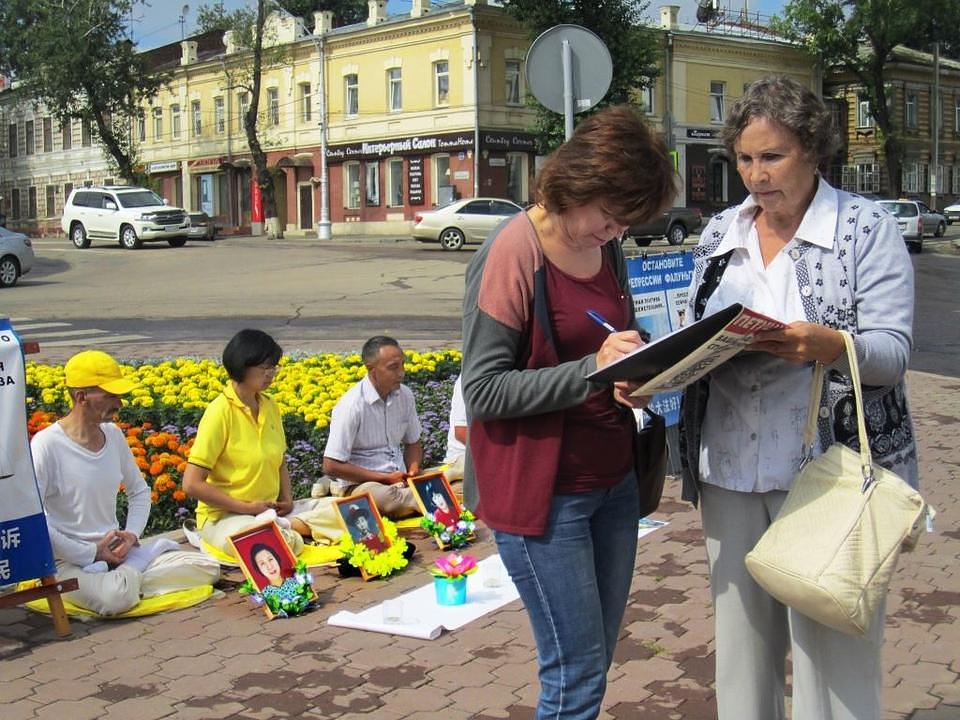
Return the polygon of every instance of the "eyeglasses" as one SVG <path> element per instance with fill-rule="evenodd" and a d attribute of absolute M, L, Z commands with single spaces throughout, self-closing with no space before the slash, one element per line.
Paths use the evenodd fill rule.
<path fill-rule="evenodd" d="M 265 373 L 270 374 L 278 372 L 278 365 L 274 364 L 267 364 L 265 363 L 255 366 L 259 369 Z"/>

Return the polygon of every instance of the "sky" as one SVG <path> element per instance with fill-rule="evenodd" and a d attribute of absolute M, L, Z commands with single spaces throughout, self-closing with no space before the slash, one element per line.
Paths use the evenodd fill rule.
<path fill-rule="evenodd" d="M 197 9 L 204 4 L 212 4 L 214 0 L 138 0 L 134 8 L 132 18 L 134 40 L 140 49 L 144 50 L 179 41 L 181 37 L 180 9 L 186 4 L 189 8 L 185 16 L 184 30 L 188 36 L 196 30 Z M 750 12 L 771 15 L 781 10 L 785 0 L 718 0 L 721 7 L 734 8 L 737 12 L 746 4 Z M 695 24 L 696 0 L 669 0 L 669 4 L 676 4 L 681 7 L 679 19 L 682 24 Z M 411 6 L 410 0 L 389 0 L 388 11 L 390 15 L 408 13 Z M 668 0 L 651 0 L 646 14 L 658 23 L 660 4 L 668 4 Z M 251 0 L 224 0 L 224 6 L 229 10 L 251 4 Z M 442 3 L 435 0 L 437 5 Z"/>

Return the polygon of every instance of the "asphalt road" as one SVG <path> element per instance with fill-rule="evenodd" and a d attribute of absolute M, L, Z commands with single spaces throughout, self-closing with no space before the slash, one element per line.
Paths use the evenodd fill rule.
<path fill-rule="evenodd" d="M 35 241 L 37 264 L 16 288 L 0 290 L 0 315 L 10 316 L 24 337 L 41 343 L 40 361 L 59 362 L 85 347 L 100 347 L 126 358 L 152 358 L 175 354 L 218 356 L 227 338 L 242 327 L 259 327 L 274 335 L 287 351 L 355 351 L 372 334 L 392 334 L 409 348 L 426 349 L 460 346 L 463 273 L 474 251 L 447 252 L 411 241 L 347 240 L 321 243 L 316 240 L 233 238 L 191 243 L 177 250 L 164 244 L 149 244 L 139 251 L 125 251 L 118 246 L 96 245 L 82 252 L 72 247 L 66 239 L 46 238 Z M 953 225 L 944 240 L 927 239 L 925 253 L 912 256 L 917 276 L 916 348 L 911 368 L 960 377 L 960 256 L 932 253 L 960 234 L 960 225 Z M 673 249 L 660 240 L 645 251 L 660 252 Z M 627 245 L 629 253 L 641 251 Z"/>

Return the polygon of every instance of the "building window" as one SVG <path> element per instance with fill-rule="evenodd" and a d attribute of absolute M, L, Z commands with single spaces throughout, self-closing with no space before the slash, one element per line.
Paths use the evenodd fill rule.
<path fill-rule="evenodd" d="M 447 204 L 454 199 L 453 188 L 450 166 L 450 155 L 434 155 L 432 158 L 433 169 L 432 176 L 432 202 L 436 205 L 443 205 Z"/>
<path fill-rule="evenodd" d="M 310 122 L 312 117 L 312 96 L 310 83 L 303 83 L 299 84 L 300 92 L 301 120 L 305 123 Z"/>
<path fill-rule="evenodd" d="M 960 135 L 960 96 L 955 97 L 955 106 L 954 110 L 955 120 L 954 122 L 955 126 L 955 133 Z"/>
<path fill-rule="evenodd" d="M 20 190 L 14 187 L 11 191 L 11 199 L 10 214 L 12 219 L 20 219 L 21 205 Z"/>
<path fill-rule="evenodd" d="M 142 108 L 138 113 L 136 121 L 137 129 L 137 137 L 142 144 L 146 139 L 146 121 L 145 112 Z"/>
<path fill-rule="evenodd" d="M 862 163 L 857 165 L 856 170 L 856 192 L 863 193 L 878 193 L 880 189 L 880 170 L 878 165 L 874 163 Z"/>
<path fill-rule="evenodd" d="M 344 206 L 348 209 L 360 209 L 360 166 L 359 162 L 349 162 L 343 164 L 344 180 Z"/>
<path fill-rule="evenodd" d="M 648 115 L 654 115 L 654 88 L 650 86 L 641 89 L 640 94 L 640 105 L 643 112 Z"/>
<path fill-rule="evenodd" d="M 353 117 L 358 115 L 358 74 L 349 74 L 344 76 L 345 98 L 344 103 L 345 115 Z"/>
<path fill-rule="evenodd" d="M 280 121 L 280 113 L 278 92 L 278 88 L 268 88 L 267 92 L 268 102 L 268 121 L 271 126 L 278 126 Z"/>
<path fill-rule="evenodd" d="M 63 191 L 64 202 L 65 204 L 73 190 L 73 183 L 65 183 L 63 186 Z"/>
<path fill-rule="evenodd" d="M 901 177 L 902 191 L 905 193 L 916 193 L 920 192 L 919 187 L 919 168 L 917 163 L 904 163 L 902 167 L 902 179 Z"/>
<path fill-rule="evenodd" d="M 249 96 L 247 92 L 238 93 L 238 129 L 240 132 L 244 132 L 244 119 L 248 110 L 249 100 Z"/>
<path fill-rule="evenodd" d="M 520 86 L 521 80 L 521 65 L 520 61 L 514 60 L 507 60 L 505 66 L 505 102 L 509 105 L 519 105 L 521 102 L 521 90 Z"/>
<path fill-rule="evenodd" d="M 435 89 L 435 105 L 441 106 L 448 105 L 449 101 L 449 64 L 446 60 L 434 63 Z"/>
<path fill-rule="evenodd" d="M 25 123 L 25 154 L 29 156 L 34 154 L 35 150 L 35 124 L 33 120 L 27 120 Z M 36 217 L 34 215 L 29 217 Z"/>
<path fill-rule="evenodd" d="M 163 134 L 163 124 L 162 120 L 163 114 L 161 107 L 153 107 L 153 126 L 154 142 L 160 142 Z"/>
<path fill-rule="evenodd" d="M 393 158 L 387 161 L 388 175 L 388 196 L 387 205 L 390 207 L 402 207 L 404 203 L 403 186 L 403 162 L 402 158 Z"/>
<path fill-rule="evenodd" d="M 52 131 L 52 118 L 48 116 L 42 119 L 42 134 L 43 152 L 45 153 L 52 152 L 53 148 Z"/>
<path fill-rule="evenodd" d="M 199 100 L 195 100 L 191 102 L 192 131 L 193 137 L 200 137 L 202 133 L 202 121 L 201 104 Z"/>
<path fill-rule="evenodd" d="M 870 101 L 867 97 L 860 95 L 862 96 L 858 96 L 857 105 L 857 127 L 860 128 L 873 127 L 874 121 L 871 112 Z"/>
<path fill-rule="evenodd" d="M 10 123 L 8 127 L 8 151 L 9 157 L 14 158 L 18 156 L 18 123 Z"/>
<path fill-rule="evenodd" d="M 28 210 L 27 219 L 35 219 L 38 217 L 37 198 L 37 188 L 31 185 L 28 189 Z"/>
<path fill-rule="evenodd" d="M 388 89 L 388 109 L 392 112 L 397 112 L 402 110 L 402 81 L 400 68 L 392 68 L 387 71 Z"/>
<path fill-rule="evenodd" d="M 88 119 L 83 119 L 81 122 L 81 145 L 84 147 L 92 147 L 92 135 L 90 123 Z"/>
<path fill-rule="evenodd" d="M 69 118 L 63 121 L 61 126 L 62 144 L 63 150 L 68 150 L 72 148 L 72 122 Z"/>
<path fill-rule="evenodd" d="M 725 115 L 725 82 L 710 81 L 710 123 L 723 123 Z"/>
<path fill-rule="evenodd" d="M 225 110 L 224 99 L 222 96 L 214 97 L 214 116 L 215 130 L 217 134 L 225 134 Z"/>
<path fill-rule="evenodd" d="M 380 205 L 379 161 L 374 161 L 365 163 L 365 205 L 374 207 Z"/>
<path fill-rule="evenodd" d="M 54 217 L 56 214 L 56 186 L 52 185 L 47 185 L 45 189 L 45 211 L 46 217 Z"/>
<path fill-rule="evenodd" d="M 905 106 L 905 125 L 907 129 L 917 129 L 918 124 L 917 109 L 918 101 L 916 93 L 909 93 L 906 95 Z"/>
<path fill-rule="evenodd" d="M 174 104 L 170 106 L 171 126 L 171 131 L 172 139 L 179 139 L 181 134 L 181 110 L 179 104 Z"/>

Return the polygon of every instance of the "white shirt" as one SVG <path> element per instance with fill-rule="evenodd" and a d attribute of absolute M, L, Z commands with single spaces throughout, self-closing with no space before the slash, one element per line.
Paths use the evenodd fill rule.
<path fill-rule="evenodd" d="M 754 493 L 788 489 L 799 467 L 803 429 L 808 409 L 812 367 L 792 365 L 767 353 L 742 352 L 710 374 L 710 391 L 702 432 L 699 467 L 702 481 L 730 490 Z M 741 205 L 723 240 L 712 255 L 716 257 L 734 250 L 719 286 L 708 300 L 704 315 L 710 315 L 736 301 L 786 323 L 807 320 L 795 271 L 796 250 L 801 240 L 829 249 L 833 245 L 839 208 L 836 191 L 822 181 L 793 239 L 764 268 L 754 216 L 757 207 L 751 196 Z"/>
<path fill-rule="evenodd" d="M 446 453 L 443 463 L 453 463 L 465 453 L 465 445 L 456 438 L 455 432 L 457 427 L 467 427 L 466 411 L 462 391 L 462 379 L 459 375 L 455 381 L 450 410 Z"/>
<path fill-rule="evenodd" d="M 401 444 L 411 444 L 420 440 L 421 428 L 412 391 L 404 385 L 383 400 L 366 375 L 342 396 L 333 410 L 324 456 L 379 472 L 406 471 Z"/>
<path fill-rule="evenodd" d="M 86 566 L 96 559 L 96 541 L 119 526 L 116 511 L 117 494 L 122 483 L 129 502 L 125 529 L 140 537 L 146 525 L 150 510 L 150 491 L 135 461 L 122 431 L 112 423 L 102 423 L 100 427 L 105 437 L 105 445 L 97 452 L 90 451 L 68 437 L 58 422 L 36 433 L 31 444 L 37 480 L 44 506 L 51 543 L 56 557 L 78 566 Z"/>

